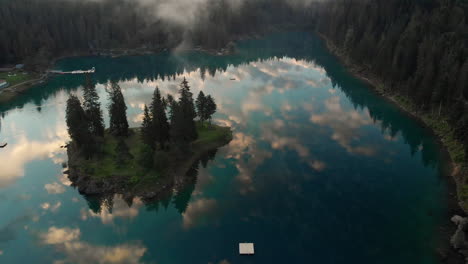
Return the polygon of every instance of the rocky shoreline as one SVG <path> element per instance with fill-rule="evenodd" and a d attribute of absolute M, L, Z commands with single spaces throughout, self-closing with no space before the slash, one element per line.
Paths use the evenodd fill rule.
<path fill-rule="evenodd" d="M 93 175 L 84 171 L 79 165 L 79 154 L 74 145 L 70 143 L 67 148 L 68 160 L 69 169 L 65 172 L 75 188 L 82 194 L 88 196 L 102 196 L 120 194 L 126 197 L 138 197 L 146 201 L 154 200 L 165 196 L 165 194 L 173 190 L 182 188 L 187 182 L 186 174 L 193 166 L 197 166 L 199 161 L 206 155 L 216 151 L 219 148 L 228 144 L 232 139 L 232 134 L 220 140 L 214 141 L 203 145 L 197 144 L 191 144 L 192 151 L 185 154 L 184 156 L 172 161 L 165 173 L 150 183 L 140 184 L 135 185 L 129 184 L 129 179 L 126 177 L 110 175 L 103 179 L 93 177 Z"/>

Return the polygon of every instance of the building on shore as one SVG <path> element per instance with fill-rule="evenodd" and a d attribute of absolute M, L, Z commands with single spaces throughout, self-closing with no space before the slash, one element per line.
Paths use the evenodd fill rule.
<path fill-rule="evenodd" d="M 0 89 L 2 89 L 8 87 L 8 85 L 9 85 L 7 81 L 0 79 Z"/>

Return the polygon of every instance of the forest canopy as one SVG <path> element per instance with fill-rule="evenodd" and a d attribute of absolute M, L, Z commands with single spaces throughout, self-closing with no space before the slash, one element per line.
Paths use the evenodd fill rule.
<path fill-rule="evenodd" d="M 304 27 L 311 24 L 309 9 L 302 9 L 295 5 L 282 0 L 266 0 L 244 1 L 216 0 L 198 1 L 194 3 L 186 1 L 155 1 L 168 3 L 164 5 L 145 6 L 141 4 L 147 1 L 110 0 L 92 1 L 56 0 L 10 0 L 0 3 L 0 65 L 9 63 L 44 64 L 52 57 L 82 52 L 110 49 L 135 49 L 158 50 L 162 48 L 174 48 L 180 45 L 199 45 L 209 49 L 216 49 L 226 46 L 229 41 L 240 37 L 269 31 L 281 27 L 294 25 Z"/>

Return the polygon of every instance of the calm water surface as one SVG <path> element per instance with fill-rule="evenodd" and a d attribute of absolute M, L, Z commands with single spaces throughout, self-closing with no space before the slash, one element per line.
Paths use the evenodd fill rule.
<path fill-rule="evenodd" d="M 282 33 L 259 39 L 240 42 L 237 55 L 215 56 L 197 52 L 116 58 L 89 57 L 66 59 L 56 65 L 56 69 L 69 70 L 96 67 L 95 79 L 103 107 L 107 105 L 106 84 L 110 80 L 117 80 L 122 87 L 128 107 L 128 119 L 132 127 L 141 123 L 143 105 L 149 103 L 154 87 L 159 86 L 164 94 L 176 94 L 180 81 L 186 76 L 195 94 L 201 90 L 214 96 L 218 106 L 215 123 L 232 126 L 234 139 L 230 144 L 218 150 L 215 158 L 191 174 L 193 184 L 158 203 L 145 203 L 137 198 L 127 202 L 118 196 L 102 201 L 81 196 L 63 173 L 62 164 L 68 160 L 61 146 L 69 139 L 64 118 L 65 103 L 70 92 L 82 95 L 83 76 L 58 76 L 26 93 L 9 104 L 0 106 L 1 118 L 0 141 L 9 143 L 0 153 L 0 263 L 160 263 L 164 264 L 209 263 L 215 264 L 254 263 L 436 263 L 434 249 L 437 245 L 438 226 L 445 220 L 447 187 L 440 171 L 444 164 L 441 151 L 430 133 L 380 97 L 376 96 L 361 82 L 352 77 L 325 49 L 318 39 L 306 33 Z M 255 242 L 256 256 L 238 256 L 238 242 Z"/>

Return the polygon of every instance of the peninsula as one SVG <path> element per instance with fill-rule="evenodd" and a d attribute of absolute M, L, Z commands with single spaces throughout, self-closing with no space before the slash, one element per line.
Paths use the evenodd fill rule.
<path fill-rule="evenodd" d="M 141 127 L 129 128 L 126 113 L 127 108 L 120 87 L 115 83 L 110 84 L 109 94 L 110 102 L 108 106 L 111 127 L 104 129 L 103 115 L 96 90 L 90 76 L 87 76 L 84 88 L 84 100 L 82 104 L 76 95 L 70 95 L 67 102 L 66 119 L 71 141 L 67 146 L 69 173 L 69 178 L 81 194 L 91 195 L 122 194 L 132 196 L 138 196 L 148 199 L 156 198 L 161 193 L 174 186 L 174 182 L 185 182 L 179 178 L 183 177 L 193 164 L 218 148 L 229 143 L 233 137 L 230 128 L 218 126 L 211 123 L 212 116 L 216 111 L 216 103 L 210 95 L 205 96 L 202 91 L 194 101 L 188 82 L 184 79 L 180 85 L 179 100 L 174 99 L 171 95 L 162 97 L 159 88 L 155 89 L 151 104 L 144 107 L 143 119 Z"/>

